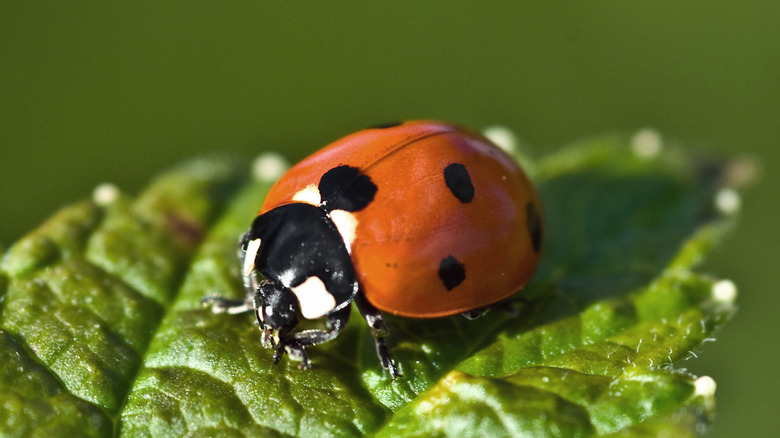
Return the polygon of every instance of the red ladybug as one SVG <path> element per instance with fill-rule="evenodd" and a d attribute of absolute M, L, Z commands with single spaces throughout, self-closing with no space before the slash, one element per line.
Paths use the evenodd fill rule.
<path fill-rule="evenodd" d="M 304 348 L 334 339 L 347 324 L 351 304 L 353 300 L 375 335 L 377 351 L 383 366 L 395 377 L 400 374 L 383 340 L 389 333 L 384 324 L 381 312 L 416 318 L 441 317 L 460 313 L 473 318 L 488 306 L 514 294 L 531 278 L 537 265 L 542 237 L 541 203 L 531 183 L 513 159 L 483 137 L 453 125 L 430 121 L 412 121 L 364 130 L 338 140 L 292 167 L 271 189 L 254 222 L 240 241 L 246 301 L 235 301 L 217 297 L 207 298 L 215 313 L 253 311 L 263 329 L 263 345 L 275 348 L 274 363 L 286 352 L 304 368 L 311 367 Z M 327 330 L 292 331 L 301 316 L 307 319 L 327 318 Z"/>

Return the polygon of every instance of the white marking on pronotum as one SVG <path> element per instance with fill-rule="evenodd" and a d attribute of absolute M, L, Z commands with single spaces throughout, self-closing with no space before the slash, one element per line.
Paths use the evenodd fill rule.
<path fill-rule="evenodd" d="M 642 129 L 633 136 L 631 140 L 631 146 L 634 154 L 642 158 L 651 158 L 657 156 L 661 150 L 663 141 L 660 134 L 656 130 L 650 129 Z"/>
<path fill-rule="evenodd" d="M 349 253 L 351 254 L 351 248 L 356 236 L 356 229 L 358 222 L 354 214 L 344 210 L 334 210 L 330 212 L 331 219 L 339 232 Z"/>
<path fill-rule="evenodd" d="M 708 376 L 702 376 L 694 381 L 695 395 L 701 396 L 710 397 L 714 395 L 717 388 L 716 382 L 712 378 Z"/>
<path fill-rule="evenodd" d="M 487 127 L 483 131 L 483 135 L 507 153 L 513 153 L 517 148 L 518 141 L 516 136 L 513 131 L 503 126 L 497 125 Z"/>
<path fill-rule="evenodd" d="M 315 276 L 311 276 L 301 284 L 291 289 L 298 299 L 300 306 L 302 315 L 307 319 L 316 319 L 325 315 L 336 307 L 336 302 L 334 297 L 327 290 L 322 280 Z"/>
<path fill-rule="evenodd" d="M 244 275 L 249 275 L 255 267 L 255 261 L 256 257 L 261 245 L 261 239 L 254 239 L 248 243 L 244 260 L 243 271 Z"/>
<path fill-rule="evenodd" d="M 257 307 L 255 310 L 256 315 L 258 320 L 262 322 L 264 322 L 264 318 L 263 314 L 262 309 L 261 307 Z M 264 332 L 264 336 L 265 338 L 265 334 Z M 265 341 L 262 342 L 265 343 Z"/>
<path fill-rule="evenodd" d="M 277 180 L 288 169 L 289 165 L 286 159 L 280 154 L 273 152 L 269 152 L 260 155 L 252 162 L 252 174 L 254 179 L 263 182 L 272 182 Z"/>
<path fill-rule="evenodd" d="M 295 193 L 292 199 L 293 201 L 298 202 L 310 204 L 318 207 L 321 203 L 321 195 L 316 184 L 309 184 L 309 185 Z"/>

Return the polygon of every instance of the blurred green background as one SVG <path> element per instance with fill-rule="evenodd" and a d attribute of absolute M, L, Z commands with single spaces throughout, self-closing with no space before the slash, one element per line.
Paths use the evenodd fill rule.
<path fill-rule="evenodd" d="M 158 171 L 182 159 L 207 151 L 228 151 L 249 159 L 263 149 L 282 150 L 293 162 L 331 140 L 365 126 L 401 119 L 436 118 L 480 128 L 493 124 L 506 125 L 522 136 L 538 157 L 572 140 L 611 131 L 653 127 L 712 155 L 749 154 L 758 157 L 764 169 L 763 178 L 743 196 L 743 215 L 739 228 L 709 261 L 706 269 L 738 283 L 740 311 L 715 342 L 704 345 L 698 359 L 681 364 L 696 373 L 714 376 L 718 384 L 718 414 L 709 436 L 730 437 L 746 432 L 775 437 L 780 429 L 780 381 L 777 377 L 780 294 L 776 293 L 778 233 L 777 228 L 777 141 L 780 127 L 780 1 L 723 2 L 623 1 L 595 2 L 352 1 L 332 2 L 136 2 L 0 2 L 0 241 L 5 247 L 64 204 L 86 197 L 97 184 L 108 180 L 134 194 Z"/>

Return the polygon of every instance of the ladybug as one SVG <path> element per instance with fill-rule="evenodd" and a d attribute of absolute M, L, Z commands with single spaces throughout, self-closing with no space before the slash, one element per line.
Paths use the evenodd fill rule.
<path fill-rule="evenodd" d="M 240 255 L 246 300 L 231 300 L 214 296 L 205 299 L 215 313 L 239 313 L 253 310 L 262 332 L 262 345 L 274 349 L 274 364 L 286 353 L 304 369 L 311 367 L 305 348 L 335 339 L 348 322 L 352 301 L 373 331 L 378 357 L 394 378 L 401 375 L 384 342 L 388 332 L 381 312 L 413 318 L 436 318 L 460 313 L 473 319 L 493 304 L 514 294 L 532 277 L 538 263 L 543 232 L 540 201 L 534 187 L 515 161 L 484 137 L 454 125 L 432 121 L 411 121 L 363 130 L 336 141 L 295 165 L 275 183 L 248 231 L 240 238 Z M 301 317 L 308 320 L 327 318 L 326 329 L 293 332 Z"/>

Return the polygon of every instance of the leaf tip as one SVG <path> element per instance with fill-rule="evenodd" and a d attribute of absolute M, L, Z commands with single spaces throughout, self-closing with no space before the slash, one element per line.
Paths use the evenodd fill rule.
<path fill-rule="evenodd" d="M 526 142 L 521 138 L 511 129 L 502 125 L 491 125 L 482 129 L 481 134 L 488 139 L 515 160 L 532 179 L 536 172 L 536 165 L 535 161 L 531 159 Z"/>
<path fill-rule="evenodd" d="M 724 215 L 729 216 L 736 214 L 740 210 L 741 204 L 741 198 L 737 191 L 731 188 L 724 188 L 719 190 L 715 198 L 715 205 L 718 211 L 719 212 Z"/>
<path fill-rule="evenodd" d="M 717 387 L 715 380 L 708 376 L 701 376 L 694 381 L 694 392 L 695 396 L 700 396 L 709 398 L 714 397 Z"/>
<path fill-rule="evenodd" d="M 102 183 L 95 187 L 92 194 L 92 200 L 99 206 L 106 207 L 116 202 L 121 197 L 121 192 L 117 186 L 112 183 Z"/>
<path fill-rule="evenodd" d="M 648 159 L 658 156 L 662 149 L 663 141 L 661 134 L 657 130 L 650 128 L 645 128 L 636 132 L 632 137 L 630 142 L 633 153 L 638 157 Z"/>
<path fill-rule="evenodd" d="M 266 152 L 256 157 L 252 164 L 252 175 L 255 180 L 262 182 L 275 182 L 289 167 L 289 163 L 281 154 L 274 152 Z"/>
<path fill-rule="evenodd" d="M 738 294 L 736 286 L 731 280 L 721 280 L 714 283 L 712 287 L 712 298 L 718 303 L 724 305 L 733 306 L 736 300 Z"/>
<path fill-rule="evenodd" d="M 518 140 L 516 134 L 507 127 L 499 125 L 493 125 L 485 128 L 482 132 L 483 135 L 500 148 L 509 154 L 514 154 L 517 149 Z"/>

